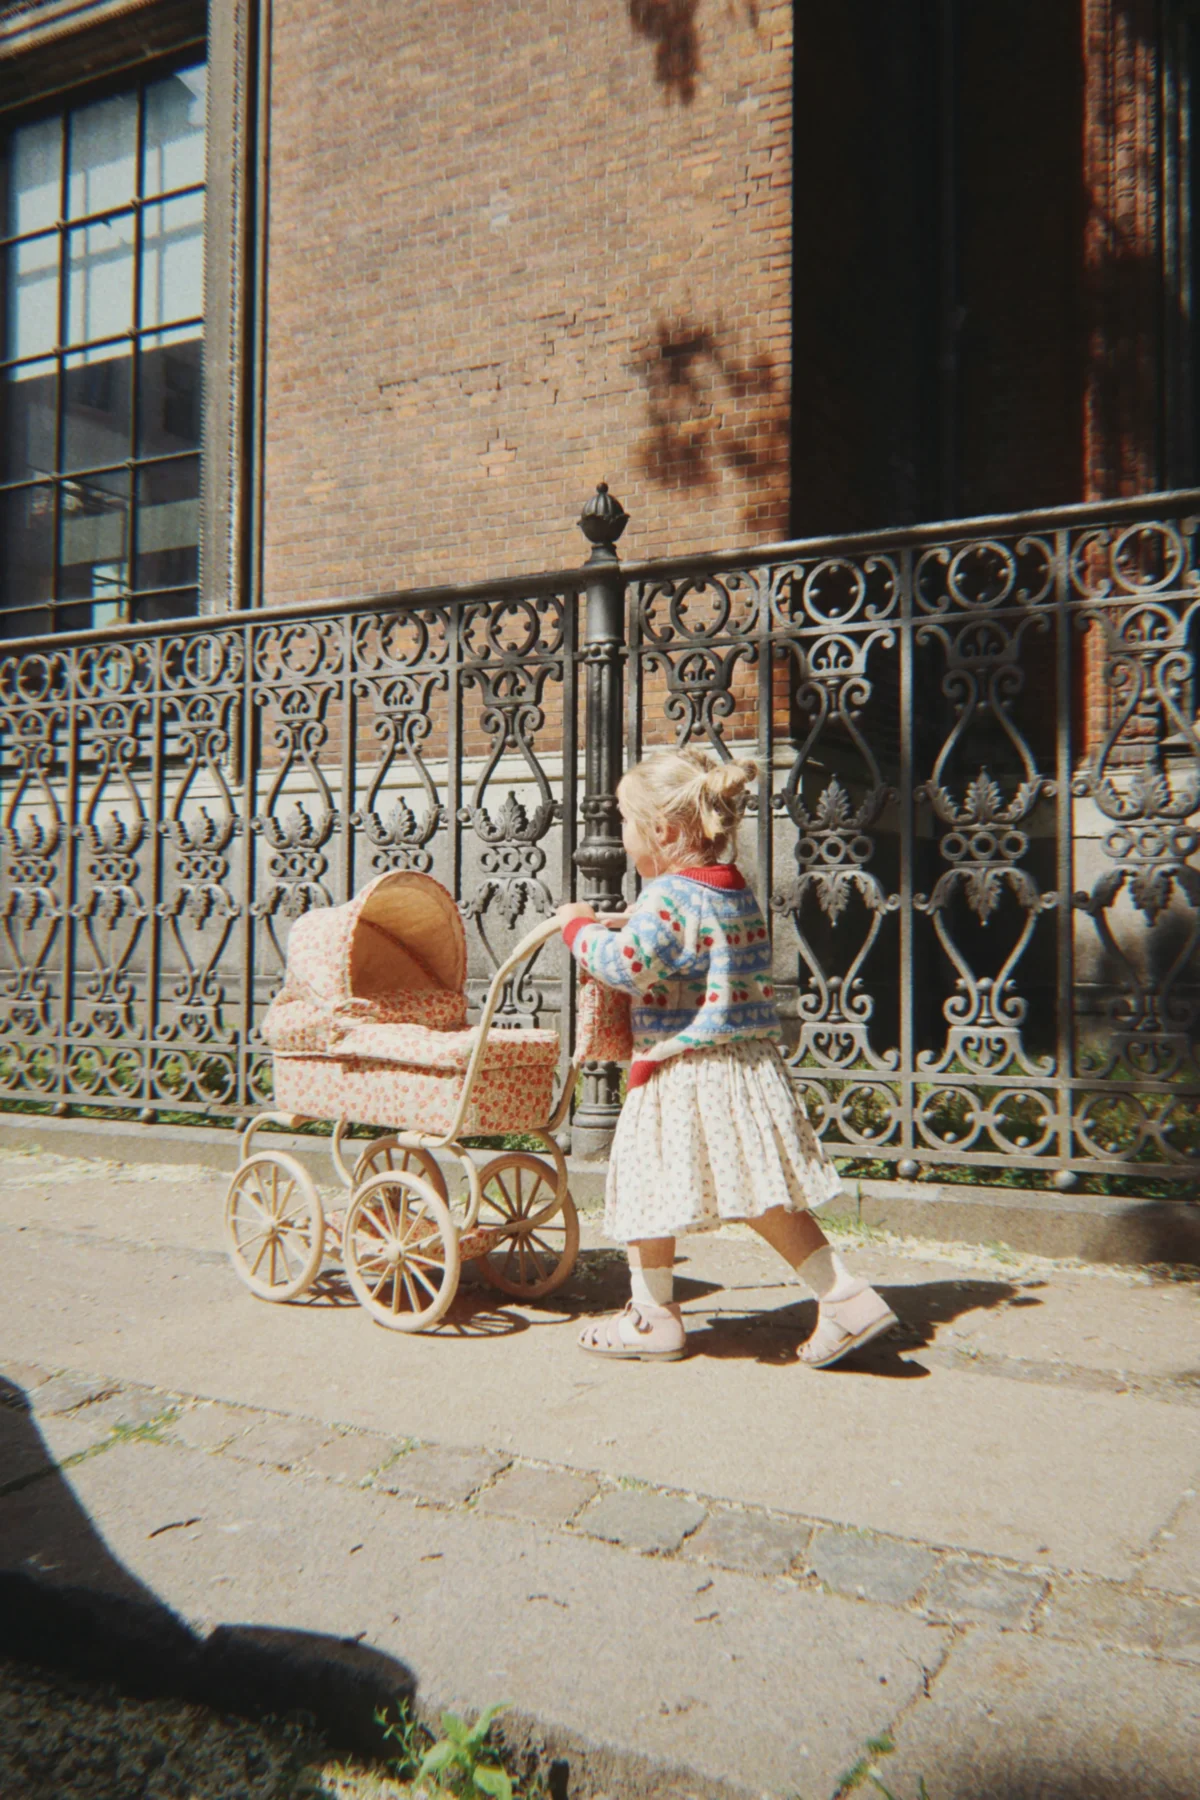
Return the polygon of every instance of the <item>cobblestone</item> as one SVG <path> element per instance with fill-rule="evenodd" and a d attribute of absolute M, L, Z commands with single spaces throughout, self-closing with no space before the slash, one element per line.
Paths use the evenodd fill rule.
<path fill-rule="evenodd" d="M 293 1468 L 305 1461 L 320 1447 L 330 1442 L 334 1434 L 329 1426 L 302 1419 L 272 1417 L 266 1419 L 232 1442 L 223 1453 L 240 1460 L 262 1463 L 284 1469 Z"/>
<path fill-rule="evenodd" d="M 570 1521 L 598 1493 L 598 1484 L 588 1477 L 525 1465 L 517 1465 L 503 1473 L 493 1486 L 484 1490 L 475 1503 L 478 1511 L 528 1520 L 549 1525 L 562 1525 Z"/>
<path fill-rule="evenodd" d="M 65 1414 L 96 1403 L 116 1393 L 120 1387 L 117 1382 L 101 1379 L 91 1379 L 65 1373 L 54 1377 L 34 1390 L 31 1400 L 34 1411 L 40 1415 Z"/>
<path fill-rule="evenodd" d="M 787 1573 L 808 1548 L 813 1529 L 802 1521 L 776 1518 L 770 1515 L 729 1509 L 712 1510 L 701 1527 L 688 1541 L 688 1552 L 725 1568 L 767 1576 L 777 1576 Z"/>
<path fill-rule="evenodd" d="M 1003 1569 L 962 1559 L 951 1559 L 944 1563 L 930 1583 L 925 1603 L 927 1611 L 934 1616 L 965 1620 L 984 1619 L 1004 1626 L 1015 1627 L 1029 1624 L 1035 1606 L 1046 1590 L 1046 1579 L 1040 1575 Z"/>
<path fill-rule="evenodd" d="M 1174 1604 L 1156 1596 L 1133 1592 L 1111 1583 L 1079 1581 L 1057 1576 L 1038 1618 L 1038 1626 L 1046 1635 L 1076 1641 L 1100 1642 L 1134 1650 L 1161 1651 L 1200 1661 L 1200 1605 Z"/>
<path fill-rule="evenodd" d="M 508 1466 L 509 1459 L 489 1452 L 436 1446 L 422 1446 L 407 1452 L 386 1469 L 375 1485 L 385 1491 L 414 1498 L 423 1504 L 454 1505 L 465 1501 L 488 1481 Z"/>
<path fill-rule="evenodd" d="M 170 1424 L 168 1436 L 191 1449 L 215 1450 L 241 1435 L 257 1422 L 264 1421 L 267 1415 L 248 1409 L 232 1408 L 217 1402 L 206 1402 L 186 1409 Z"/>
<path fill-rule="evenodd" d="M 703 1522 L 706 1512 L 705 1507 L 689 1499 L 641 1490 L 617 1490 L 605 1494 L 584 1512 L 577 1523 L 588 1534 L 646 1553 L 667 1553 L 678 1549 L 686 1537 Z"/>
<path fill-rule="evenodd" d="M 808 1566 L 826 1586 L 834 1590 L 893 1605 L 909 1605 L 936 1569 L 936 1555 L 919 1547 L 856 1531 L 830 1527 L 816 1532 L 807 1556 Z"/>
<path fill-rule="evenodd" d="M 330 1479 L 346 1482 L 360 1482 L 382 1467 L 395 1454 L 396 1446 L 385 1438 L 366 1433 L 344 1433 L 321 1445 L 304 1459 L 307 1468 Z"/>

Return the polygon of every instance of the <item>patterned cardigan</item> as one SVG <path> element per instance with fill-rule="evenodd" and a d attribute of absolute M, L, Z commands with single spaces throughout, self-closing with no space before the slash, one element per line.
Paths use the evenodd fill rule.
<path fill-rule="evenodd" d="M 598 981 L 631 995 L 634 1055 L 629 1078 L 630 1089 L 643 1083 L 659 1063 L 680 1054 L 745 1039 L 776 1038 L 781 1028 L 770 977 L 771 956 L 768 929 L 754 894 L 734 866 L 717 865 L 668 873 L 647 884 L 623 929 L 576 920 L 562 934 L 581 967 Z"/>

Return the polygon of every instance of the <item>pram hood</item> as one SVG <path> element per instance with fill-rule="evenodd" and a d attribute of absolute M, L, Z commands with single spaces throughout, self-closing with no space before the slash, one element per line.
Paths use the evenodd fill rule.
<path fill-rule="evenodd" d="M 467 955 L 464 929 L 454 898 L 438 881 L 420 872 L 392 871 L 374 878 L 347 904 L 318 909 L 301 916 L 293 925 L 287 947 L 287 977 L 306 988 L 311 997 L 333 1007 L 352 1000 L 405 991 L 462 993 L 465 988 Z"/>
<path fill-rule="evenodd" d="M 262 1037 L 277 1053 L 332 1052 L 355 1024 L 413 1022 L 449 1032 L 466 1026 L 466 939 L 458 909 L 450 893 L 432 877 L 417 872 L 393 870 L 372 880 L 349 903 L 312 910 L 295 921 L 288 940 L 284 986 L 263 1017 Z"/>

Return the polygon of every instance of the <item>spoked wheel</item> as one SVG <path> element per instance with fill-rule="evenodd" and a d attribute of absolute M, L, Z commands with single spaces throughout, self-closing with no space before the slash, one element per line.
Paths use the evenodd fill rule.
<path fill-rule="evenodd" d="M 343 1258 L 347 1277 L 358 1300 L 378 1322 L 396 1331 L 413 1332 L 429 1329 L 441 1319 L 453 1301 L 458 1286 L 460 1262 L 457 1236 L 445 1201 L 425 1181 L 405 1170 L 384 1170 L 355 1190 L 344 1224 Z"/>
<path fill-rule="evenodd" d="M 288 1301 L 301 1295 L 312 1285 L 321 1267 L 326 1223 L 315 1185 L 299 1161 L 284 1152 L 264 1151 L 250 1156 L 238 1167 L 228 1191 L 225 1213 L 226 1235 L 234 1268 L 254 1294 L 270 1301 Z"/>
<path fill-rule="evenodd" d="M 560 1201 L 557 1174 L 534 1153 L 508 1152 L 489 1161 L 480 1172 L 482 1199 L 478 1227 L 502 1234 L 492 1248 L 476 1259 L 488 1283 L 508 1296 L 532 1301 L 553 1292 L 571 1276 L 579 1248 L 579 1222 L 574 1203 L 565 1189 Z"/>
<path fill-rule="evenodd" d="M 435 1157 L 429 1152 L 401 1144 L 396 1137 L 389 1135 L 376 1140 L 363 1150 L 354 1166 L 353 1185 L 355 1190 L 373 1176 L 393 1170 L 413 1173 L 427 1183 L 444 1203 L 448 1203 L 448 1190 L 442 1170 Z"/>

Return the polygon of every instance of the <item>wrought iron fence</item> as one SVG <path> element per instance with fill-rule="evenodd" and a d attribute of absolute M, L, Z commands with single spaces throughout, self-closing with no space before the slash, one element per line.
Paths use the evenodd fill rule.
<path fill-rule="evenodd" d="M 585 568 L 558 575 L 10 644 L 0 650 L 3 954 L 0 958 L 1 1103 L 155 1116 L 235 1117 L 269 1098 L 270 1072 L 254 1024 L 279 977 L 288 921 L 349 894 L 379 868 L 426 868 L 447 882 L 467 917 L 477 984 L 528 920 L 578 888 L 603 908 L 618 905 L 628 884 L 613 793 L 623 761 L 656 741 L 700 741 L 759 761 L 758 799 L 745 844 L 774 915 L 776 974 L 795 1074 L 831 1150 L 913 1172 L 921 1166 L 1023 1167 L 1069 1188 L 1081 1172 L 1193 1181 L 1200 1175 L 1200 765 L 1196 681 L 1200 631 L 1200 493 L 772 547 L 750 554 L 622 566 L 614 550 L 626 515 L 602 489 L 581 520 L 594 548 Z M 509 1021 L 571 1019 L 564 958 L 551 953 L 506 996 Z M 619 1100 L 615 1071 L 589 1069 L 575 1124 L 579 1147 L 601 1148 Z"/>

